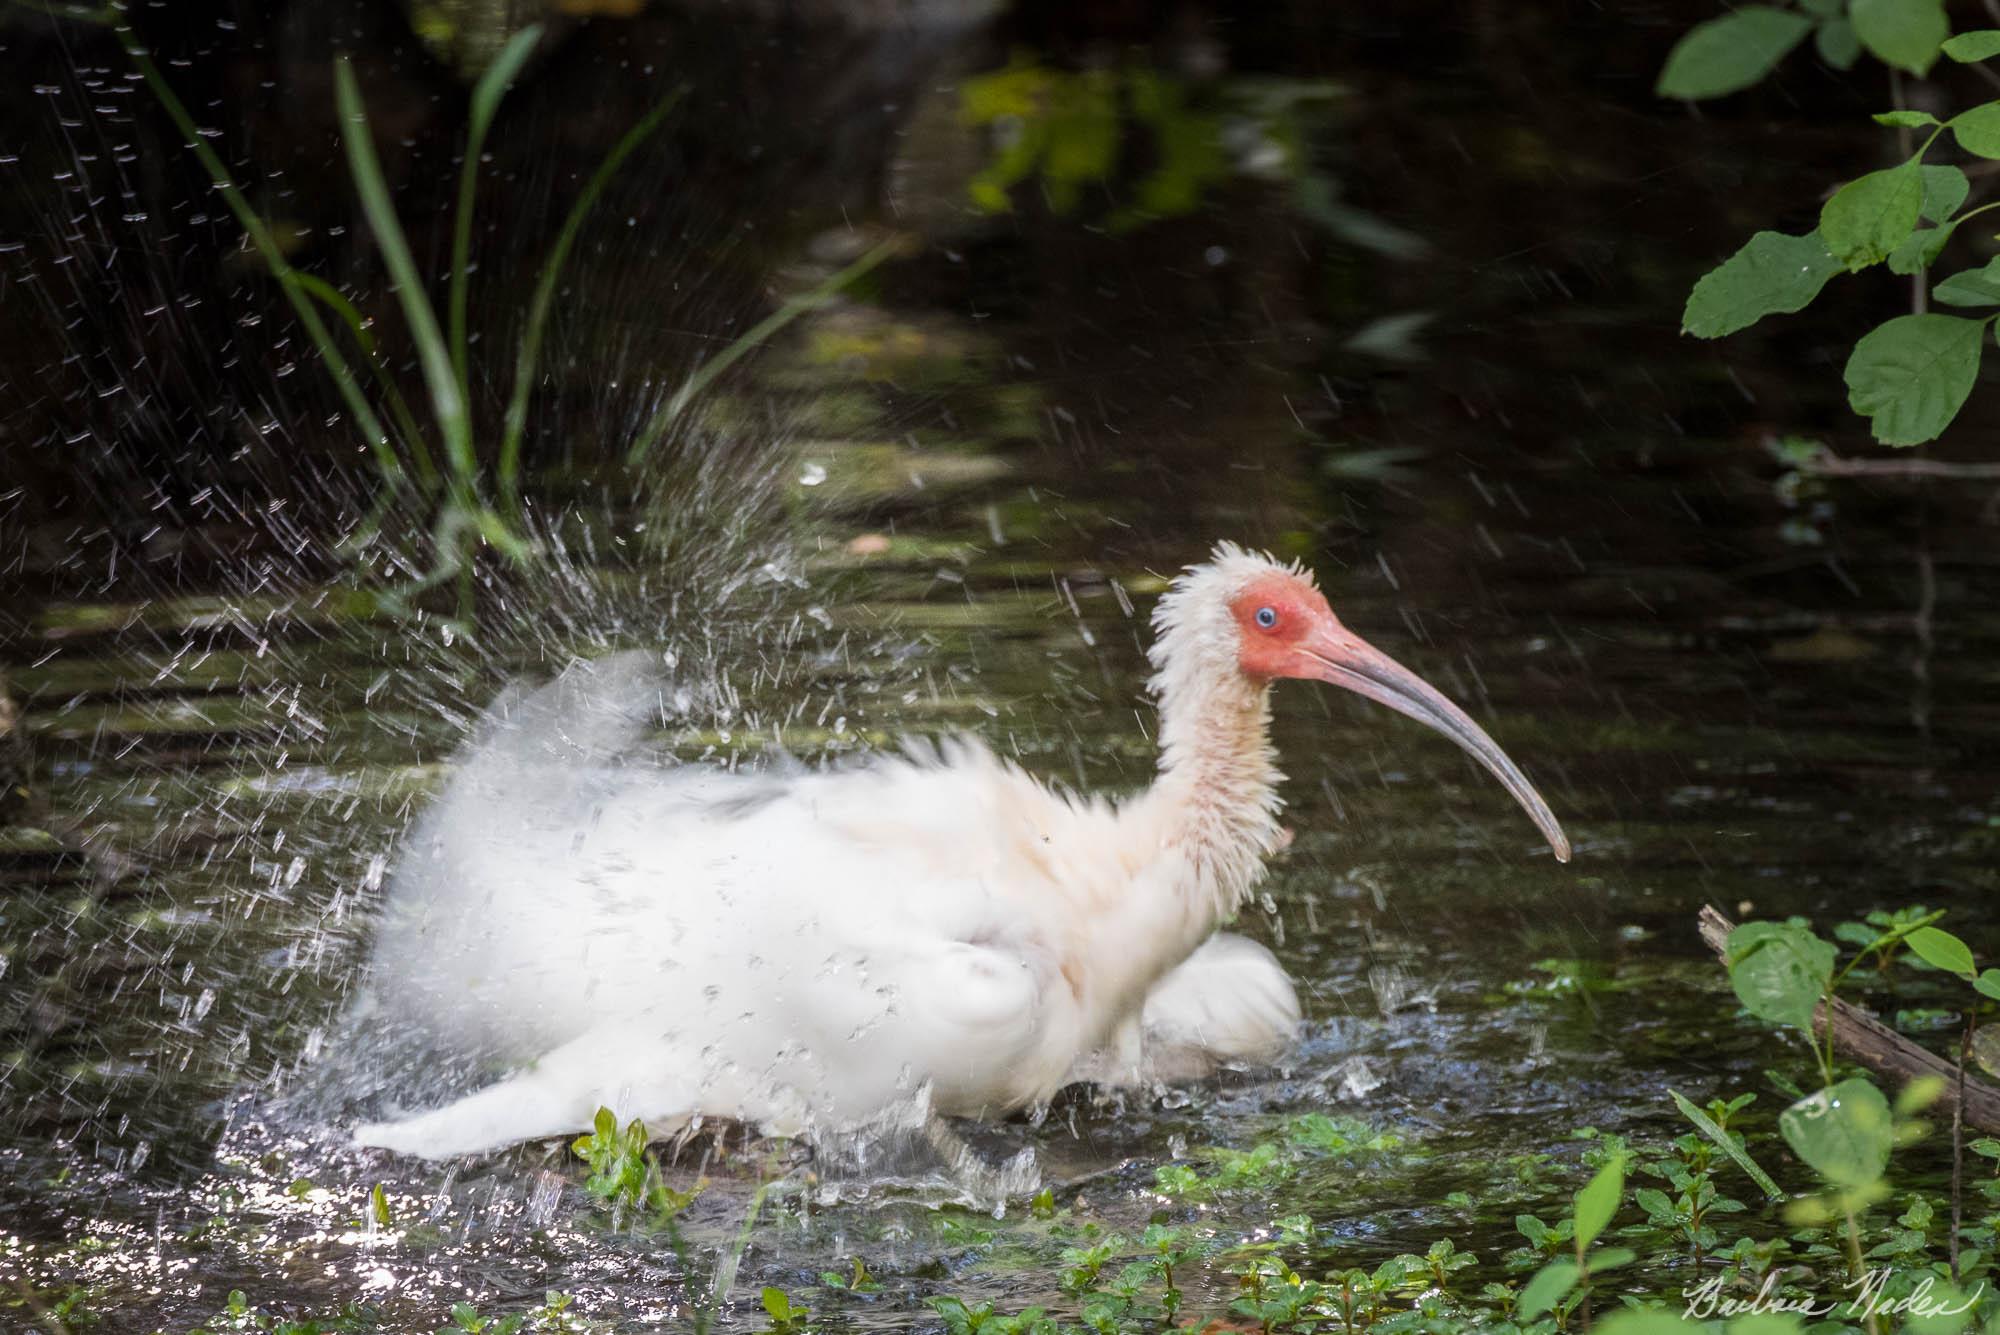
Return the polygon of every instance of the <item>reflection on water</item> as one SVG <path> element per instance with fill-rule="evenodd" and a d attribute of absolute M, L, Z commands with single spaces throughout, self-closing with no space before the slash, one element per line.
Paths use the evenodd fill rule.
<path fill-rule="evenodd" d="M 46 345 L 2 334 L 8 380 L 46 371 L 54 402 L 14 409 L 22 480 L 0 494 L 15 577 L 4 674 L 35 756 L 33 807 L 0 837 L 6 1255 L 44 1286 L 90 1285 L 130 1328 L 192 1324 L 235 1288 L 306 1311 L 373 1300 L 402 1322 L 560 1287 L 593 1312 L 680 1319 L 679 1261 L 655 1236 L 608 1229 L 558 1146 L 443 1169 L 356 1153 L 300 1107 L 300 1073 L 324 1062 L 398 842 L 476 711 L 504 679 L 638 643 L 669 651 L 708 691 L 656 741 L 707 764 L 854 753 L 912 730 L 972 729 L 1043 776 L 1085 787 L 1134 788 L 1152 765 L 1141 647 L 1162 575 L 1227 536 L 1309 555 L 1344 620 L 1459 698 L 1542 785 L 1578 846 L 1558 870 L 1504 797 L 1448 743 L 1360 701 L 1304 690 L 1278 696 L 1292 846 L 1239 928 L 1271 944 L 1301 984 L 1308 1033 L 1286 1066 L 1148 1094 L 1068 1094 L 1043 1121 L 967 1130 L 989 1164 L 1031 1148 L 1062 1205 L 1143 1227 L 1157 1167 L 1206 1145 L 1240 1145 L 1328 1109 L 1363 1120 L 1373 1138 L 1202 1216 L 1224 1229 L 1311 1213 L 1314 1251 L 1356 1265 L 1448 1235 L 1494 1253 L 1577 1126 L 1662 1131 L 1660 1091 L 1755 1087 L 1771 1040 L 1737 1021 L 1691 927 L 1701 902 L 1831 920 L 1909 901 L 1962 910 L 1990 901 L 2000 846 L 1992 498 L 1974 491 L 1840 480 L 1791 510 L 1764 434 L 1848 431 L 1824 349 L 1796 327 L 1698 347 L 1673 334 L 1684 285 L 1730 246 L 1761 198 L 1792 199 L 1759 123 L 1681 120 L 1643 95 L 1668 36 L 1634 6 L 1492 30 L 1408 15 L 1288 20 L 1267 33 L 1064 27 L 1038 9 L 902 27 L 816 19 L 801 33 L 695 7 L 584 22 L 517 94 L 494 195 L 522 234 L 559 220 L 581 163 L 649 103 L 619 82 L 635 51 L 676 52 L 717 88 L 603 207 L 630 228 L 584 253 L 538 438 L 534 494 L 560 562 L 485 590 L 477 639 L 385 619 L 297 548 L 348 482 L 313 495 L 349 446 L 236 324 L 257 295 L 214 264 L 236 237 L 163 177 L 146 248 L 75 230 L 33 191 L 10 204 Z M 961 1194 L 928 1157 L 844 1166 L 722 1129 L 688 1144 L 676 1172 L 712 1179 L 688 1225 L 708 1245 L 733 1238 L 755 1183 L 789 1171 L 798 1189 L 768 1203 L 742 1262 L 734 1326 L 758 1284 L 797 1286 L 860 1255 L 888 1293 L 853 1319 L 905 1323 L 917 1294 L 1059 1302 L 1032 1211 L 939 1208 Z M 631 386 L 680 374 L 701 347 L 852 257 L 841 208 L 910 234 L 913 251 L 732 380 L 639 492 L 603 462 L 644 416 Z M 296 107 L 210 88 L 241 154 L 324 174 L 322 109 L 323 19 L 288 18 L 230 59 L 289 77 Z M 376 16 L 354 41 L 378 58 L 370 108 L 403 112 L 405 215 L 420 217 L 454 127 L 413 71 L 429 68 Z M 27 157 L 52 178 L 108 127 L 87 110 L 99 76 L 10 16 L 50 93 Z M 88 309 L 56 258 L 72 251 L 194 303 L 153 329 L 137 296 Z M 305 259 L 368 276 L 336 192 L 295 189 Z M 496 321 L 540 240 L 498 229 L 484 240 Z M 1253 171 L 1268 140 L 1311 171 Z M 47 437 L 131 445 L 65 460 Z M 178 148 L 133 112 L 149 164 Z M 176 373 L 137 375 L 169 333 Z M 220 427 L 194 400 L 251 404 Z M 258 452 L 273 421 L 292 456 Z"/>

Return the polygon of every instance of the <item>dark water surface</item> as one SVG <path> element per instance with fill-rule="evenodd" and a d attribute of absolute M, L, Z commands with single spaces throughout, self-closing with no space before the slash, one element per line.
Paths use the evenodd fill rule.
<path fill-rule="evenodd" d="M 1540 783 L 1577 845 L 1562 868 L 1502 792 L 1446 742 L 1357 699 L 1293 684 L 1277 700 L 1293 844 L 1241 928 L 1272 944 L 1300 983 L 1309 1025 L 1285 1066 L 1122 1099 L 1069 1095 L 1047 1117 L 973 1132 L 994 1163 L 1028 1147 L 1058 1203 L 1131 1229 L 1160 1207 L 1153 1170 L 1205 1145 L 1246 1146 L 1309 1111 L 1356 1119 L 1380 1146 L 1318 1160 L 1271 1195 L 1191 1208 L 1225 1233 L 1310 1213 L 1315 1264 L 1364 1265 L 1446 1236 L 1496 1262 L 1517 1214 L 1574 1188 L 1577 1127 L 1677 1135 L 1668 1087 L 1700 1100 L 1806 1065 L 1803 1052 L 1742 1017 L 1692 931 L 1699 906 L 1832 924 L 1874 908 L 1928 903 L 1989 952 L 2000 880 L 2000 501 L 1989 485 L 1806 480 L 1797 499 L 1763 440 L 1800 432 L 1865 452 L 1839 394 L 1840 347 L 1902 297 L 1858 286 L 1823 315 L 1709 346 L 1676 335 L 1686 285 L 1752 229 L 1809 218 L 1823 184 L 1868 165 L 1845 127 L 1880 96 L 1812 68 L 1699 119 L 1651 101 L 1652 70 L 1698 4 L 1510 15 L 1417 5 L 1363 19 L 1281 14 L 1254 32 L 1220 14 L 775 15 L 664 8 L 572 26 L 496 132 L 498 227 L 481 234 L 498 293 L 525 284 L 572 181 L 651 99 L 620 80 L 649 59 L 678 61 L 697 90 L 638 179 L 615 185 L 581 264 L 531 462 L 538 519 L 562 559 L 485 584 L 476 633 L 372 616 L 325 554 L 340 496 L 368 486 L 283 352 L 231 329 L 249 281 L 220 268 L 235 234 L 171 201 L 115 261 L 118 199 L 82 200 L 58 175 L 118 129 L 90 112 L 99 47 L 33 19 L 0 25 L 29 132 L 10 218 L 8 393 L 4 672 L 34 754 L 33 804 L 0 839 L 0 1265 L 49 1295 L 83 1284 L 109 1329 L 186 1328 L 238 1289 L 289 1313 L 379 1302 L 393 1329 L 435 1324 L 460 1297 L 504 1307 L 553 1288 L 637 1328 L 685 1321 L 679 1262 L 659 1238 L 609 1228 L 564 1149 L 534 1147 L 447 1169 L 349 1151 L 320 1077 L 399 836 L 480 707 L 505 680 L 623 645 L 672 648 L 692 696 L 659 744 L 709 764 L 850 753 L 910 732 L 971 728 L 1050 779 L 1127 790 L 1150 776 L 1144 618 L 1165 577 L 1225 536 L 1308 558 L 1344 620 L 1459 698 Z M 980 214 L 967 194 L 992 145 L 960 119 L 960 88 L 1015 53 L 1180 78 L 1225 107 L 1306 87 L 1314 171 L 1342 209 L 1304 207 L 1298 178 L 1259 170 L 1253 142 L 1187 214 L 1129 227 L 1112 216 L 1146 175 L 1145 150 L 1063 212 L 1022 186 L 1014 215 Z M 829 1163 L 760 1216 L 724 1324 L 751 1329 L 761 1284 L 804 1289 L 859 1254 L 885 1287 L 875 1299 L 814 1298 L 862 1326 L 922 1325 L 928 1293 L 1062 1303 L 1024 1196 L 968 1207 L 916 1151 L 858 1170 Z M 192 23 L 186 79 L 210 83 L 237 155 L 294 168 L 286 203 L 316 236 L 350 209 L 325 143 L 325 18 L 284 17 L 235 39 Z M 605 461 L 641 420 L 645 391 L 856 252 L 841 215 L 910 239 L 879 279 L 757 356 L 638 485 Z M 357 42 L 403 146 L 406 217 L 446 192 L 456 83 L 379 14 Z M 732 1240 L 755 1185 L 800 1154 L 729 1133 L 691 1146 L 675 1173 L 714 1179 L 690 1217 L 704 1246 Z M 151 329 L 136 291 L 97 304 L 68 261 L 210 298 Z M 358 242 L 320 238 L 308 253 L 389 300 Z M 1976 452 L 1995 424 L 1978 397 L 1952 438 Z M 1201 1312 L 1226 1306 L 1219 1276 L 1196 1278 Z M 169 132 L 144 149 L 179 173 Z"/>

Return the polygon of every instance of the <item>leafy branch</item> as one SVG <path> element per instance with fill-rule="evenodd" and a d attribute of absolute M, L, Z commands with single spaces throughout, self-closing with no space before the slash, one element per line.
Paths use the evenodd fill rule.
<path fill-rule="evenodd" d="M 1955 165 L 1926 162 L 1926 156 L 1947 132 L 1960 150 L 1983 159 L 2000 159 L 2000 101 L 1993 100 L 1942 120 L 1926 112 L 1901 109 L 1878 114 L 1875 121 L 1903 132 L 1929 130 L 1921 144 L 1904 161 L 1849 181 L 1825 201 L 1816 230 L 1801 236 L 1762 231 L 1696 284 L 1686 302 L 1682 331 L 1700 338 L 1718 338 L 1748 327 L 1768 315 L 1798 312 L 1813 302 L 1832 278 L 1884 264 L 1892 273 L 1923 279 L 1961 226 L 1998 207 L 2000 200 L 1965 208 L 1971 187 L 1964 171 Z M 1867 418 L 1877 442 L 1912 446 L 1936 439 L 1954 421 L 1976 382 L 1987 333 L 2000 319 L 1998 309 L 1973 317 L 1923 312 L 1895 316 L 1864 335 L 1853 348 L 1843 372 L 1851 409 Z M 1963 309 L 2000 308 L 2000 260 L 1951 274 L 1929 290 L 1942 305 Z M 1956 61 L 1975 62 L 2000 53 L 2000 30 L 1981 30 L 1940 41 L 1942 51 Z"/>

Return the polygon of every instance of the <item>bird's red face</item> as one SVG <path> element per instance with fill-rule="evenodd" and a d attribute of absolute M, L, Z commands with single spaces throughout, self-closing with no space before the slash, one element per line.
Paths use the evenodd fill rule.
<path fill-rule="evenodd" d="M 1241 670 L 1254 679 L 1266 681 L 1283 677 L 1313 677 L 1308 645 L 1344 631 L 1323 595 L 1304 579 L 1275 571 L 1252 580 L 1230 605 L 1239 633 L 1238 663 Z"/>
<path fill-rule="evenodd" d="M 1448 735 L 1489 770 L 1527 811 L 1561 861 L 1569 861 L 1570 846 L 1550 808 L 1513 762 L 1469 716 L 1418 676 L 1343 627 L 1322 594 L 1305 579 L 1279 571 L 1257 576 L 1229 603 L 1239 636 L 1238 666 L 1245 675 L 1262 683 L 1285 677 L 1320 680 L 1363 695 Z"/>

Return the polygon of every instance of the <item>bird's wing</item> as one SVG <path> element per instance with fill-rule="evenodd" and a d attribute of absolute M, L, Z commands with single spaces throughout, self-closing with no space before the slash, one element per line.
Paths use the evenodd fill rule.
<path fill-rule="evenodd" d="M 698 1114 L 745 1119 L 772 1134 L 858 1129 L 936 1111 L 957 1115 L 1002 1114 L 1052 1092 L 1056 1084 L 1033 1057 L 1047 1016 L 1038 964 L 1020 953 L 969 942 L 887 942 L 858 961 L 851 972 L 755 999 L 722 1030 L 636 1016 L 596 1025 L 495 1084 L 427 1112 L 357 1127 L 353 1143 L 437 1160 L 590 1129 L 597 1108 L 611 1108 L 621 1121 L 639 1118 L 656 1134 L 673 1131 Z"/>
<path fill-rule="evenodd" d="M 1278 1058 L 1295 1038 L 1302 1017 L 1294 985 L 1271 952 L 1259 943 L 1231 933 L 1216 933 L 1149 991 L 1140 1017 L 1137 1061 L 1129 1051 L 1099 1050 L 1076 1064 L 1069 1078 L 1113 1085 L 1171 1083 L 1204 1078 L 1219 1067 L 1257 1064 Z"/>

